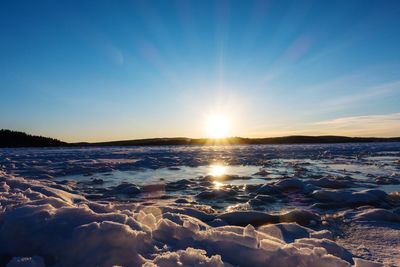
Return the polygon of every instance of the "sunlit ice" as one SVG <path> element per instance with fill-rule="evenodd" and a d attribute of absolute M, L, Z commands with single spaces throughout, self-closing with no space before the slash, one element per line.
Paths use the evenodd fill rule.
<path fill-rule="evenodd" d="M 209 165 L 209 175 L 211 175 L 212 176 L 214 181 L 213 182 L 214 188 L 218 190 L 219 189 L 224 185 L 221 181 L 218 181 L 225 175 L 227 171 L 227 166 L 220 164 Z"/>
<path fill-rule="evenodd" d="M 226 174 L 226 166 L 220 165 L 221 164 L 217 164 L 215 165 L 211 165 L 210 167 L 209 174 L 214 177 L 219 177 L 225 174 Z"/>
<path fill-rule="evenodd" d="M 222 188 L 224 185 L 222 182 L 217 181 L 213 181 L 214 189 L 218 190 Z"/>

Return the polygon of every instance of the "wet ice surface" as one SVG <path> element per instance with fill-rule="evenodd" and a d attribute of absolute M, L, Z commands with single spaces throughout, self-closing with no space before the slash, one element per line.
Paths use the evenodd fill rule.
<path fill-rule="evenodd" d="M 149 199 L 174 199 L 179 197 L 181 201 L 196 201 L 203 204 L 208 204 L 217 209 L 242 210 L 248 209 L 271 210 L 289 209 L 300 206 L 308 208 L 316 204 L 315 199 L 303 194 L 303 187 L 308 186 L 310 191 L 313 186 L 322 189 L 354 189 L 358 190 L 374 188 L 383 190 L 389 193 L 400 191 L 400 143 L 372 143 L 368 144 L 290 145 L 280 145 L 181 147 L 117 147 L 83 148 L 27 149 L 1 149 L 0 164 L 2 168 L 15 175 L 31 178 L 49 178 L 64 184 L 76 183 L 85 193 L 88 198 L 97 199 L 130 199 L 140 201 L 144 198 Z M 273 184 L 292 178 L 297 179 L 305 184 L 299 185 L 288 184 L 276 198 L 261 202 L 257 196 L 263 190 L 262 185 Z M 320 203 L 325 208 L 329 205 Z"/>
<path fill-rule="evenodd" d="M 390 266 L 400 265 L 400 236 L 400 143 L 371 143 L 363 144 L 285 145 L 185 147 L 117 147 L 86 148 L 16 149 L 0 149 L 0 172 L 4 171 L 6 177 L 23 177 L 44 185 L 81 196 L 89 203 L 106 206 L 132 204 L 138 212 L 144 207 L 160 209 L 154 219 L 146 217 L 146 223 L 151 225 L 153 231 L 161 226 L 152 224 L 161 217 L 190 228 L 203 227 L 192 220 L 199 220 L 212 230 L 221 227 L 242 227 L 238 228 L 221 228 L 221 231 L 233 231 L 245 235 L 243 228 L 250 224 L 256 230 L 246 229 L 256 235 L 259 243 L 262 238 L 258 236 L 260 232 L 283 239 L 286 243 L 300 246 L 324 247 L 327 252 L 357 266 L 369 266 L 353 260 L 358 257 L 385 263 Z M 216 249 L 208 250 L 213 239 L 196 237 L 207 240 L 204 244 L 199 241 L 180 249 L 197 248 L 206 249 L 207 257 L 217 254 L 233 265 L 246 266 L 240 259 L 230 259 L 227 252 Z M 9 193 L 17 182 L 7 183 L 9 178 L 4 178 L 5 197 L 0 197 L 0 203 L 6 210 L 15 205 L 19 207 L 20 189 L 15 189 L 15 195 Z M 58 212 L 63 205 L 53 199 L 41 195 L 53 191 L 46 189 L 32 199 L 32 192 L 24 193 L 23 202 L 29 199 L 35 203 L 49 203 Z M 163 239 L 154 241 L 168 246 L 168 251 L 179 249 Z M 341 251 L 338 246 L 325 242 L 326 238 L 334 240 L 349 250 Z M 304 266 L 291 258 L 289 262 L 282 262 L 281 266 Z M 146 258 L 155 261 L 155 255 L 161 251 L 144 252 Z M 186 224 L 175 215 L 182 213 L 191 218 Z M 201 258 L 198 252 L 186 251 L 177 258 L 193 254 Z M 121 212 L 116 208 L 104 208 L 111 212 Z M 269 261 L 261 261 L 250 266 L 262 265 Z M 296 224 L 291 226 L 281 226 L 283 222 Z M 88 204 L 94 212 L 99 212 L 100 207 L 94 208 Z M 308 226 L 308 230 L 302 229 L 297 224 Z M 24 253 L 13 256 L 36 256 Z M 125 266 L 136 266 L 137 260 Z M 363 241 L 363 231 L 369 232 Z M 317 260 L 314 266 L 324 266 Z M 132 215 L 135 221 L 140 215 Z M 38 201 L 35 197 L 48 199 Z M 347 266 L 329 264 L 325 266 Z M 226 242 L 233 242 L 227 236 Z M 0 245 L 0 265 L 2 249 Z M 379 235 L 383 240 L 376 240 Z"/>

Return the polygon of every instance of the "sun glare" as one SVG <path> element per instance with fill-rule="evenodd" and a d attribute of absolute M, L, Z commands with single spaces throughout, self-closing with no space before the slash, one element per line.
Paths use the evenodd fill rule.
<path fill-rule="evenodd" d="M 208 117 L 207 124 L 207 137 L 210 138 L 223 138 L 228 137 L 229 133 L 229 123 L 228 119 L 224 116 L 220 115 L 216 115 Z"/>
<path fill-rule="evenodd" d="M 218 190 L 222 188 L 224 185 L 222 182 L 215 181 L 213 182 L 214 188 L 214 189 Z"/>
<path fill-rule="evenodd" d="M 226 167 L 222 165 L 212 165 L 210 166 L 210 170 L 209 174 L 214 177 L 218 177 L 224 175 L 226 172 Z"/>

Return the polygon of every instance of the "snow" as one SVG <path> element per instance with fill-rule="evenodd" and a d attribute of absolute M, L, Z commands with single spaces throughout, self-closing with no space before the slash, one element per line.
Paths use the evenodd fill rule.
<path fill-rule="evenodd" d="M 375 262 L 365 260 L 358 258 L 356 258 L 355 261 L 355 267 L 383 267 L 383 264 L 382 264 Z"/>
<path fill-rule="evenodd" d="M 400 215 L 393 212 L 389 210 L 373 208 L 374 209 L 369 209 L 365 211 L 363 211 L 357 214 L 354 218 L 354 220 L 362 221 L 365 220 L 381 221 L 394 222 L 400 222 Z"/>
<path fill-rule="evenodd" d="M 366 145 L 336 145 L 286 146 L 214 148 L 123 148 L 0 150 L 0 266 L 154 266 L 334 266 L 354 266 L 365 267 L 386 265 L 400 267 L 400 198 L 395 186 L 398 179 L 400 150 L 400 145 L 370 144 Z M 247 170 L 245 165 L 236 173 L 224 175 L 217 187 L 212 177 L 203 173 L 202 167 L 223 160 L 228 164 L 252 165 Z M 144 171 L 150 176 L 151 170 L 164 175 L 150 180 L 124 179 L 122 175 L 140 175 Z M 180 175 L 191 173 L 197 173 L 193 176 Z M 381 186 L 382 181 L 391 188 Z"/>
<path fill-rule="evenodd" d="M 359 191 L 355 191 L 343 189 L 320 189 L 322 190 L 317 190 L 312 193 L 312 197 L 318 201 L 332 203 L 339 203 L 343 206 L 347 205 L 348 206 L 352 206 L 359 205 L 357 206 L 372 204 L 379 204 L 387 199 L 387 195 L 384 191 L 375 189 L 368 189 Z"/>
<path fill-rule="evenodd" d="M 258 230 L 269 235 L 277 238 L 288 243 L 292 243 L 293 242 L 297 239 L 309 237 L 311 236 L 309 235 L 315 231 L 311 229 L 304 227 L 301 226 L 296 223 L 278 223 L 276 224 L 271 224 L 262 226 L 258 228 Z"/>
<path fill-rule="evenodd" d="M 156 256 L 152 262 L 147 262 L 142 266 L 147 267 L 152 267 L 156 266 L 163 267 L 186 266 L 193 266 L 216 267 L 222 267 L 228 265 L 223 263 L 219 255 L 214 255 L 210 257 L 206 257 L 206 251 L 198 249 L 190 248 L 185 249 L 187 250 L 179 250 L 175 252 L 166 252 Z"/>
<path fill-rule="evenodd" d="M 32 256 L 34 257 L 15 257 L 8 263 L 6 267 L 46 267 L 42 258 L 37 256 Z"/>
<path fill-rule="evenodd" d="M 190 209 L 175 209 L 159 206 L 145 206 L 133 203 L 98 203 L 90 201 L 79 195 L 53 188 L 51 182 L 36 181 L 10 176 L 3 174 L 1 178 L 5 189 L 1 194 L 2 208 L 0 234 L 0 254 L 14 256 L 9 262 L 9 266 L 42 266 L 42 257 L 46 265 L 59 266 L 110 266 L 114 265 L 129 266 L 191 266 L 195 265 L 214 266 L 266 266 L 350 266 L 349 262 L 350 258 L 343 248 L 326 239 L 319 239 L 297 236 L 292 244 L 276 238 L 262 227 L 258 230 L 254 227 L 272 218 L 280 220 L 290 218 L 295 220 L 298 216 L 314 218 L 314 214 L 301 211 L 283 213 L 278 215 L 269 215 L 265 213 L 240 213 L 236 212 L 226 213 L 216 216 L 202 216 L 203 212 Z M 285 228 L 295 232 L 304 231 L 308 233 L 313 231 L 294 224 L 288 224 Z M 213 219 L 221 219 L 230 225 L 218 227 L 213 227 L 206 223 Z M 262 220 L 252 226 L 245 223 Z M 229 226 L 233 224 L 243 224 L 244 226 Z M 195 214 L 198 218 L 193 217 L 188 214 Z M 27 184 L 32 184 L 31 188 L 27 188 Z"/>
<path fill-rule="evenodd" d="M 347 248 L 352 253 L 358 257 L 368 260 L 382 263 L 386 266 L 400 266 L 400 241 L 399 243 L 400 229 L 398 223 L 366 222 L 363 223 L 359 222 L 352 222 L 342 227 L 342 232 L 341 237 L 336 240 L 337 243 Z"/>
<path fill-rule="evenodd" d="M 141 189 L 134 184 L 128 183 L 122 183 L 114 188 L 113 191 L 114 194 L 120 194 L 131 195 L 135 195 L 141 193 Z"/>

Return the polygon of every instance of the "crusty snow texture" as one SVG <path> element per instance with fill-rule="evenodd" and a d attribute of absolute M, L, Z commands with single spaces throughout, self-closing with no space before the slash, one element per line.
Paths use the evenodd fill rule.
<path fill-rule="evenodd" d="M 355 262 L 356 266 L 376 266 L 366 261 L 353 260 L 350 253 L 329 239 L 329 234 L 316 232 L 312 230 L 290 222 L 255 228 L 251 225 L 237 226 L 246 220 L 240 217 L 250 214 L 235 213 L 228 215 L 214 216 L 192 209 L 152 206 L 130 203 L 93 202 L 86 199 L 66 186 L 62 188 L 58 185 L 50 181 L 29 180 L 0 173 L 0 264 L 11 267 L 75 266 L 232 266 L 293 266 L 318 267 L 351 266 L 350 262 Z M 228 222 L 220 224 L 226 226 L 212 227 L 210 222 L 213 218 L 222 222 L 225 218 Z"/>

